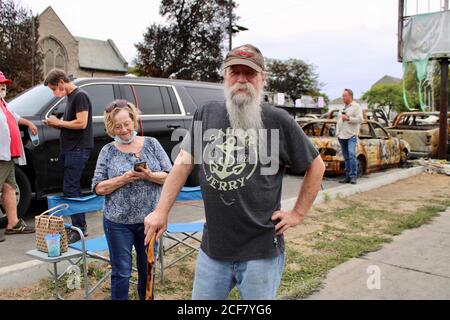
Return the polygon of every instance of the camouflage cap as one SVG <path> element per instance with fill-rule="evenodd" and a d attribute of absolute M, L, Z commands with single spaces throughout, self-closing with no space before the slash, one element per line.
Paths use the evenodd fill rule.
<path fill-rule="evenodd" d="M 264 58 L 262 54 L 259 49 L 252 45 L 246 44 L 235 48 L 228 52 L 224 62 L 223 69 L 235 65 L 244 65 L 249 67 L 257 71 L 257 72 L 261 72 L 265 70 L 265 65 Z"/>

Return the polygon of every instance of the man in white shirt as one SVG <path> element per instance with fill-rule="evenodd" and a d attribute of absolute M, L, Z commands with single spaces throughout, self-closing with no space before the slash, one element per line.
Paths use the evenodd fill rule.
<path fill-rule="evenodd" d="M 363 120 L 363 114 L 360 105 L 353 100 L 353 91 L 345 88 L 342 96 L 344 104 L 344 109 L 338 119 L 337 126 L 337 135 L 345 161 L 345 167 L 346 175 L 344 179 L 339 182 L 342 183 L 346 183 L 357 184 L 357 174 L 358 164 L 356 156 L 356 151 L 357 141 L 360 129 L 360 126 Z"/>

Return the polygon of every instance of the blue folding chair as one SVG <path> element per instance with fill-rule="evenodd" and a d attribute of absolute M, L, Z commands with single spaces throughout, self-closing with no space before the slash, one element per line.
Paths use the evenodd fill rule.
<path fill-rule="evenodd" d="M 164 270 L 171 267 L 181 260 L 191 255 L 195 252 L 198 252 L 201 241 L 195 237 L 195 234 L 203 232 L 204 222 L 192 222 L 188 223 L 174 223 L 168 224 L 166 231 L 160 240 L 159 253 L 160 277 L 160 281 L 164 282 Z M 183 187 L 179 195 L 177 196 L 176 201 L 180 202 L 202 200 L 202 194 L 199 186 L 195 187 Z M 186 246 L 190 249 L 187 252 L 164 265 L 164 255 L 170 250 L 180 245 Z M 165 239 L 170 240 L 174 243 L 164 248 L 164 243 Z M 187 241 L 192 239 L 196 245 L 193 245 Z M 179 233 L 181 237 L 177 235 Z"/>
<path fill-rule="evenodd" d="M 108 245 L 104 235 L 93 239 L 86 240 L 82 230 L 70 224 L 65 224 L 65 228 L 76 231 L 80 236 L 81 240 L 75 243 L 69 245 L 69 254 L 65 254 L 52 261 L 43 260 L 47 254 L 36 252 L 28 252 L 27 254 L 37 259 L 54 263 L 55 285 L 56 294 L 58 299 L 63 299 L 58 292 L 58 281 L 64 274 L 67 270 L 62 274 L 58 276 L 56 264 L 59 262 L 81 256 L 79 260 L 75 264 L 82 260 L 84 280 L 85 298 L 89 299 L 92 294 L 110 275 L 111 270 L 95 284 L 92 289 L 89 289 L 87 271 L 88 267 L 87 262 L 88 257 L 104 261 L 110 263 L 109 259 L 99 254 L 99 252 L 108 251 Z M 56 216 L 71 216 L 71 215 L 85 212 L 87 213 L 100 211 L 103 209 L 104 201 L 104 196 L 91 195 L 83 197 L 73 198 L 67 198 L 55 195 L 47 196 L 48 207 L 51 208 L 65 204 L 65 208 L 57 212 Z"/>

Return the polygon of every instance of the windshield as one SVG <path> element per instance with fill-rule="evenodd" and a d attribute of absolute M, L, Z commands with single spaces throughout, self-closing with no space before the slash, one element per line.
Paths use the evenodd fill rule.
<path fill-rule="evenodd" d="M 33 116 L 35 115 L 54 98 L 51 90 L 43 85 L 39 85 L 25 92 L 9 101 L 8 104 L 18 115 L 23 116 Z"/>

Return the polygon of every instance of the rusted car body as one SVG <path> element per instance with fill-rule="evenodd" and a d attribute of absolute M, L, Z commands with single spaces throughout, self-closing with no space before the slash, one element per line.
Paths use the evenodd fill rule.
<path fill-rule="evenodd" d="M 410 145 L 411 149 L 410 158 L 427 157 L 437 157 L 438 153 L 439 139 L 439 112 L 405 112 L 399 114 L 394 120 L 392 126 L 387 129 L 392 135 L 407 141 Z M 448 117 L 450 120 L 450 113 L 448 113 Z"/>
<path fill-rule="evenodd" d="M 406 162 L 410 149 L 409 145 L 406 141 L 391 136 L 378 122 L 372 121 L 364 121 L 361 125 L 361 129 L 358 138 L 357 148 L 358 170 L 358 175 L 362 175 L 387 168 L 400 166 Z M 310 138 L 319 151 L 322 159 L 326 166 L 326 175 L 337 175 L 345 173 L 345 163 L 340 144 L 336 136 L 335 137 L 337 120 L 315 120 L 303 126 L 303 130 Z"/>
<path fill-rule="evenodd" d="M 295 118 L 295 120 L 300 126 L 301 127 L 307 123 L 311 122 L 311 121 L 319 119 L 319 117 L 317 115 L 313 114 L 306 114 L 305 116 L 301 117 Z"/>

